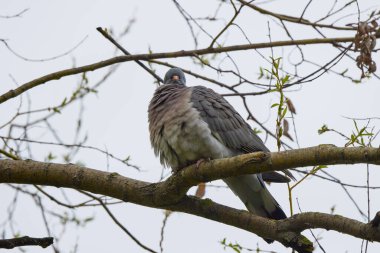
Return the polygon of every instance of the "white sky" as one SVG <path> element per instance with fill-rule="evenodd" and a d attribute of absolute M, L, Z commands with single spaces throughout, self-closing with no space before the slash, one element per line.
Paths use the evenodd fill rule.
<path fill-rule="evenodd" d="M 29 8 L 22 18 L 0 19 L 0 38 L 7 39 L 10 46 L 23 56 L 33 59 L 47 58 L 67 51 L 88 35 L 84 43 L 68 56 L 47 62 L 27 62 L 16 57 L 1 44 L 0 49 L 0 95 L 16 86 L 8 75 L 12 75 L 19 85 L 51 72 L 72 67 L 74 56 L 76 66 L 97 62 L 112 57 L 115 48 L 94 29 L 99 26 L 113 28 L 116 33 L 122 31 L 129 19 L 136 18 L 131 32 L 119 42 L 132 53 L 147 53 L 149 48 L 155 52 L 163 52 L 194 48 L 193 41 L 185 22 L 171 1 L 41 1 L 12 1 L 0 0 L 0 15 L 10 15 Z M 82 136 L 88 133 L 89 139 L 87 144 L 104 149 L 122 158 L 130 155 L 133 163 L 145 170 L 139 173 L 114 161 L 110 160 L 110 170 L 132 178 L 153 182 L 159 180 L 161 167 L 150 146 L 147 124 L 147 107 L 155 88 L 152 78 L 133 62 L 121 63 L 117 72 L 98 90 L 98 94 L 88 96 L 85 101 Z M 346 142 L 340 137 L 330 133 L 318 135 L 317 130 L 324 124 L 348 134 L 353 130 L 353 122 L 342 117 L 380 117 L 379 105 L 380 83 L 375 77 L 358 85 L 331 73 L 286 94 L 296 106 L 297 112 L 295 120 L 300 146 L 305 147 L 328 143 L 343 146 Z M 242 230 L 201 218 L 176 212 L 170 217 L 165 232 L 164 252 L 224 252 L 223 247 L 217 242 L 225 238 L 232 243 L 237 242 L 246 247 L 255 249 L 257 244 L 263 249 L 279 252 L 291 252 L 278 243 L 268 245 L 258 237 Z M 100 208 L 86 208 L 78 211 L 80 217 L 95 215 L 96 219 L 84 228 L 71 227 L 61 238 L 59 244 L 63 252 L 71 252 L 78 238 L 78 252 L 145 252 L 120 230 Z M 329 212 L 333 205 L 337 214 L 364 221 L 341 187 L 314 177 L 295 189 L 294 196 L 298 200 L 303 211 Z M 162 210 L 152 209 L 131 204 L 124 204 L 111 208 L 120 220 L 141 242 L 154 249 L 159 250 L 160 231 L 163 214 Z M 29 91 L 34 109 L 57 105 L 75 89 L 80 76 L 72 76 L 44 84 Z M 17 230 L 24 235 L 40 237 L 47 236 L 38 209 L 34 208 L 31 199 L 24 196 L 16 211 Z M 267 18 L 246 8 L 236 22 L 242 27 L 252 42 L 268 42 Z M 316 230 L 316 234 L 323 238 L 321 242 L 327 252 L 360 252 L 361 240 L 333 232 Z M 271 129 L 275 129 L 275 113 L 269 106 L 279 99 L 276 93 L 249 98 L 249 105 L 256 117 Z M 72 143 L 78 109 L 77 103 L 52 120 L 64 142 Z M 253 79 L 258 76 L 259 66 L 270 67 L 255 51 L 245 51 L 232 54 L 242 72 Z M 366 185 L 366 165 L 350 166 L 330 166 L 328 171 L 347 183 Z M 203 1 L 198 0 L 184 3 L 185 9 L 195 17 L 212 16 L 217 5 L 215 1 Z M 207 68 L 201 68 L 189 59 L 170 59 L 169 62 L 198 73 L 216 78 L 226 83 L 235 83 L 236 79 L 226 76 L 218 76 Z M 229 190 L 208 188 L 205 196 L 217 202 L 238 208 L 245 208 Z M 322 63 L 336 55 L 338 51 L 328 46 L 306 46 L 305 51 L 307 59 Z M 105 156 L 93 151 L 84 150 L 75 158 L 92 168 L 107 170 L 107 161 Z M 289 1 L 276 1 L 263 7 L 290 15 L 300 15 L 307 1 L 297 1 L 298 6 Z M 314 1 L 304 16 L 312 20 L 322 16 L 331 5 L 330 1 Z M 18 106 L 20 100 L 14 99 L 0 105 L 0 126 L 11 118 Z M 0 185 L 0 223 L 6 216 L 6 207 L 13 197 L 13 192 L 8 187 Z M 227 45 L 248 43 L 235 26 L 219 40 Z M 269 189 L 289 215 L 286 185 L 273 185 Z M 61 154 L 63 149 L 47 146 L 35 145 L 34 159 L 43 160 L 49 152 Z M 295 39 L 313 38 L 319 35 L 294 25 L 288 25 Z M 43 134 L 46 127 L 42 125 L 31 130 L 31 138 L 48 141 L 55 140 L 48 134 Z M 271 34 L 272 40 L 288 40 L 283 31 L 270 19 Z M 357 79 L 360 75 L 353 61 L 347 60 L 337 65 L 336 70 L 342 71 L 348 68 Z M 365 189 L 350 191 L 365 212 L 367 203 Z M 371 214 L 380 210 L 380 200 L 378 191 L 371 191 Z M 226 22 L 220 21 L 204 26 L 212 35 L 216 35 Z M 380 186 L 380 174 L 376 166 L 371 166 L 371 185 Z M 274 50 L 275 57 L 284 56 L 288 69 L 292 70 L 287 57 L 292 48 Z M 224 91 L 203 81 L 187 76 L 188 85 L 206 85 L 218 91 Z M 105 73 L 105 69 L 87 74 L 91 84 L 95 82 Z M 227 20 L 232 16 L 231 9 L 224 6 L 219 15 Z M 375 0 L 359 1 L 361 10 L 373 7 Z M 240 99 L 228 99 L 246 117 Z M 208 46 L 211 40 L 201 33 L 199 48 Z M 305 62 L 305 67 L 299 70 L 301 75 L 310 72 L 315 68 Z M 52 252 L 52 249 L 28 248 L 28 252 Z M 368 252 L 379 252 L 380 248 L 378 244 L 370 244 Z M 350 33 L 331 32 L 330 36 L 354 36 Z M 275 141 L 268 139 L 267 146 L 275 151 Z M 354 16 L 341 21 L 341 25 L 355 21 Z M 163 75 L 167 69 L 162 67 L 156 67 L 158 74 Z M 267 59 L 271 55 L 270 50 L 260 50 Z M 370 125 L 379 130 L 379 121 L 372 121 Z M 58 210 L 58 205 L 45 201 L 49 207 Z M 221 65 L 227 69 L 232 65 L 226 61 Z M 59 236 L 57 223 L 52 230 Z M 291 59 L 296 60 L 298 54 L 293 52 Z M 6 130 L 0 130 L 0 136 L 6 135 Z M 47 188 L 51 194 L 59 190 Z M 23 109 L 27 109 L 24 96 Z M 379 60 L 379 52 L 373 58 Z M 355 12 L 354 5 L 349 12 Z M 80 199 L 75 193 L 73 199 Z"/>

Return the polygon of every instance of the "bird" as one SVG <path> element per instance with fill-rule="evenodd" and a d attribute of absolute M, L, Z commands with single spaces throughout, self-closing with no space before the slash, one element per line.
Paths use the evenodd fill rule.
<path fill-rule="evenodd" d="M 155 155 L 159 157 L 161 164 L 167 167 L 171 167 L 172 171 L 176 172 L 192 164 L 197 164 L 199 161 L 231 157 L 242 154 L 261 151 L 270 152 L 263 142 L 255 133 L 249 125 L 225 98 L 211 89 L 203 86 L 186 86 L 186 78 L 181 68 L 171 68 L 166 72 L 163 84 L 157 88 L 150 102 L 148 109 L 148 116 L 150 139 Z M 263 217 L 278 220 L 287 218 L 286 214 L 266 187 L 264 181 L 282 183 L 290 181 L 289 177 L 293 178 L 292 174 L 286 170 L 286 176 L 273 172 L 235 176 L 223 179 L 226 184 L 244 204 L 250 213 Z M 273 243 L 271 239 L 264 238 L 269 243 Z"/>

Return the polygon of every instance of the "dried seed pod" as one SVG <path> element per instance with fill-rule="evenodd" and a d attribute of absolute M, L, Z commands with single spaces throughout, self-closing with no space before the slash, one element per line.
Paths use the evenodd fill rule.
<path fill-rule="evenodd" d="M 283 135 L 290 139 L 292 142 L 293 140 L 293 139 L 289 133 L 289 124 L 287 120 L 285 118 L 283 121 Z"/>
<path fill-rule="evenodd" d="M 286 103 L 288 108 L 291 113 L 296 114 L 296 110 L 294 105 L 290 99 L 288 98 L 286 98 Z"/>
<path fill-rule="evenodd" d="M 370 37 L 372 41 L 371 42 L 370 50 L 372 51 L 372 49 L 373 51 L 376 45 L 376 36 L 375 35 L 371 35 Z"/>
<path fill-rule="evenodd" d="M 372 73 L 376 72 L 377 68 L 376 64 L 377 63 L 373 62 L 369 65 L 368 70 L 369 71 L 367 72 Z"/>
<path fill-rule="evenodd" d="M 372 26 L 375 28 L 379 27 L 378 26 L 378 24 L 376 20 L 372 20 L 374 21 L 371 21 Z"/>
<path fill-rule="evenodd" d="M 363 22 L 359 22 L 358 29 L 358 33 L 360 34 L 364 34 L 365 32 L 365 28 L 366 24 Z"/>
<path fill-rule="evenodd" d="M 380 35 L 380 29 L 378 29 L 379 25 L 376 20 L 373 19 L 372 21 L 364 22 L 359 22 L 357 25 L 357 32 L 355 36 L 354 43 L 355 47 L 354 48 L 355 51 L 359 51 L 359 54 L 356 59 L 357 67 L 361 70 L 362 74 L 361 77 L 364 78 L 367 74 L 374 73 L 377 68 L 376 63 L 372 59 L 372 53 L 376 46 L 377 35 Z M 364 70 L 366 66 L 367 70 Z"/>

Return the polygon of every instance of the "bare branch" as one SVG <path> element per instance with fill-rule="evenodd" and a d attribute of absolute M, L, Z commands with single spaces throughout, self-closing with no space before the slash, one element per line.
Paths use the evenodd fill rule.
<path fill-rule="evenodd" d="M 241 5 L 239 9 L 235 9 L 237 8 L 235 7 L 232 0 L 231 3 L 233 5 L 235 12 L 235 13 L 231 19 L 227 24 L 214 38 L 211 43 L 209 47 L 212 48 L 218 39 L 233 23 L 236 18 L 237 18 L 241 11 L 244 6 L 245 5 Z"/>
<path fill-rule="evenodd" d="M 297 45 L 328 44 L 332 44 L 340 42 L 352 42 L 356 39 L 353 37 L 340 37 L 338 38 L 321 38 L 297 40 L 283 41 L 258 43 L 254 44 L 248 44 L 211 48 L 207 48 L 187 51 L 183 50 L 175 52 L 154 53 L 150 54 L 141 54 L 120 56 L 111 58 L 106 60 L 91 64 L 75 68 L 67 69 L 48 74 L 24 84 L 17 88 L 0 95 L 0 104 L 25 92 L 30 89 L 52 80 L 58 80 L 63 77 L 94 70 L 118 63 L 130 61 L 159 59 L 183 57 L 192 57 L 195 55 L 201 55 L 210 54 L 256 49 L 279 47 Z M 378 34 L 376 38 L 380 38 L 380 34 Z"/>
<path fill-rule="evenodd" d="M 98 31 L 113 44 L 126 55 L 132 55 L 125 49 L 114 39 L 112 37 L 107 31 L 100 27 L 98 27 L 97 30 Z M 150 69 L 144 65 L 141 61 L 137 60 L 135 60 L 136 63 L 149 73 L 156 79 L 158 83 L 163 83 L 163 81 L 161 77 L 160 77 Z"/>
<path fill-rule="evenodd" d="M 81 41 L 71 48 L 63 53 L 62 53 L 58 55 L 46 58 L 40 59 L 33 59 L 25 57 L 15 51 L 4 39 L 0 39 L 0 42 L 2 42 L 12 54 L 21 59 L 25 61 L 34 62 L 42 62 L 54 60 L 68 55 L 74 51 L 81 45 L 82 45 L 84 41 L 89 37 L 87 36 L 85 36 Z"/>
<path fill-rule="evenodd" d="M 328 28 L 338 30 L 355 30 L 355 28 L 349 27 L 344 27 L 336 26 L 328 24 L 323 24 L 315 22 L 312 22 L 306 19 L 302 18 L 302 15 L 300 18 L 272 12 L 261 8 L 251 3 L 247 2 L 243 0 L 238 0 L 241 4 L 249 6 L 251 8 L 256 11 L 265 15 L 269 15 L 281 20 L 284 21 L 301 24 L 304 25 L 308 25 L 314 27 Z"/>
<path fill-rule="evenodd" d="M 13 18 L 23 17 L 21 16 L 29 10 L 29 8 L 26 8 L 21 11 L 15 14 L 11 15 L 0 15 L 0 18 L 8 19 Z"/>
<path fill-rule="evenodd" d="M 157 253 L 157 252 L 146 246 L 139 241 L 126 227 L 121 224 L 121 223 L 115 216 L 103 201 L 99 198 L 91 194 L 87 193 L 83 191 L 80 191 L 81 193 L 94 199 L 101 205 L 106 212 L 116 225 L 120 227 L 132 240 L 142 248 L 147 251 L 153 253 Z"/>
<path fill-rule="evenodd" d="M 133 164 L 129 163 L 128 159 L 122 159 L 105 150 L 96 147 L 80 144 L 57 143 L 53 142 L 47 142 L 28 139 L 22 138 L 15 138 L 3 136 L 0 135 L 0 139 L 19 141 L 23 142 L 41 144 L 46 145 L 59 146 L 69 148 L 75 148 L 73 147 L 87 149 L 97 151 L 109 157 L 122 163 L 139 171 L 140 169 L 138 166 Z M 0 149 L 0 154 L 2 154 L 6 156 L 15 160 L 16 160 L 20 159 L 18 157 L 4 150 Z"/>
<path fill-rule="evenodd" d="M 17 238 L 9 239 L 4 239 L 0 240 L 0 248 L 11 249 L 16 247 L 27 246 L 40 246 L 43 248 L 45 248 L 53 244 L 54 239 L 52 237 L 38 238 L 34 238 L 26 236 Z"/>

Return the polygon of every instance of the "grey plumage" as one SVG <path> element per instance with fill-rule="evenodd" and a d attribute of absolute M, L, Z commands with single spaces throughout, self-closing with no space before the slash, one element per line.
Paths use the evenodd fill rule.
<path fill-rule="evenodd" d="M 176 67 L 168 71 L 165 76 L 164 85 L 157 89 L 149 105 L 149 122 L 150 138 L 155 154 L 159 156 L 162 164 L 170 167 L 175 171 L 195 163 L 201 159 L 230 157 L 240 154 L 260 151 L 269 152 L 260 138 L 255 134 L 251 128 L 232 106 L 220 95 L 210 89 L 200 86 L 189 87 L 185 86 L 186 81 L 183 72 Z M 231 189 L 243 202 L 249 211 L 260 216 L 276 219 L 285 219 L 286 215 L 267 189 L 264 183 L 263 178 L 273 182 L 289 182 L 288 178 L 273 172 L 264 174 L 245 175 L 223 179 Z"/>
<path fill-rule="evenodd" d="M 242 152 L 243 153 L 247 153 L 259 151 L 263 151 L 270 152 L 263 143 L 252 130 L 248 124 L 243 119 L 227 101 L 221 96 L 212 90 L 202 86 L 196 86 L 191 88 L 192 92 L 191 98 L 192 106 L 200 113 L 201 119 L 205 121 L 209 126 L 214 136 L 227 147 L 233 150 Z"/>

